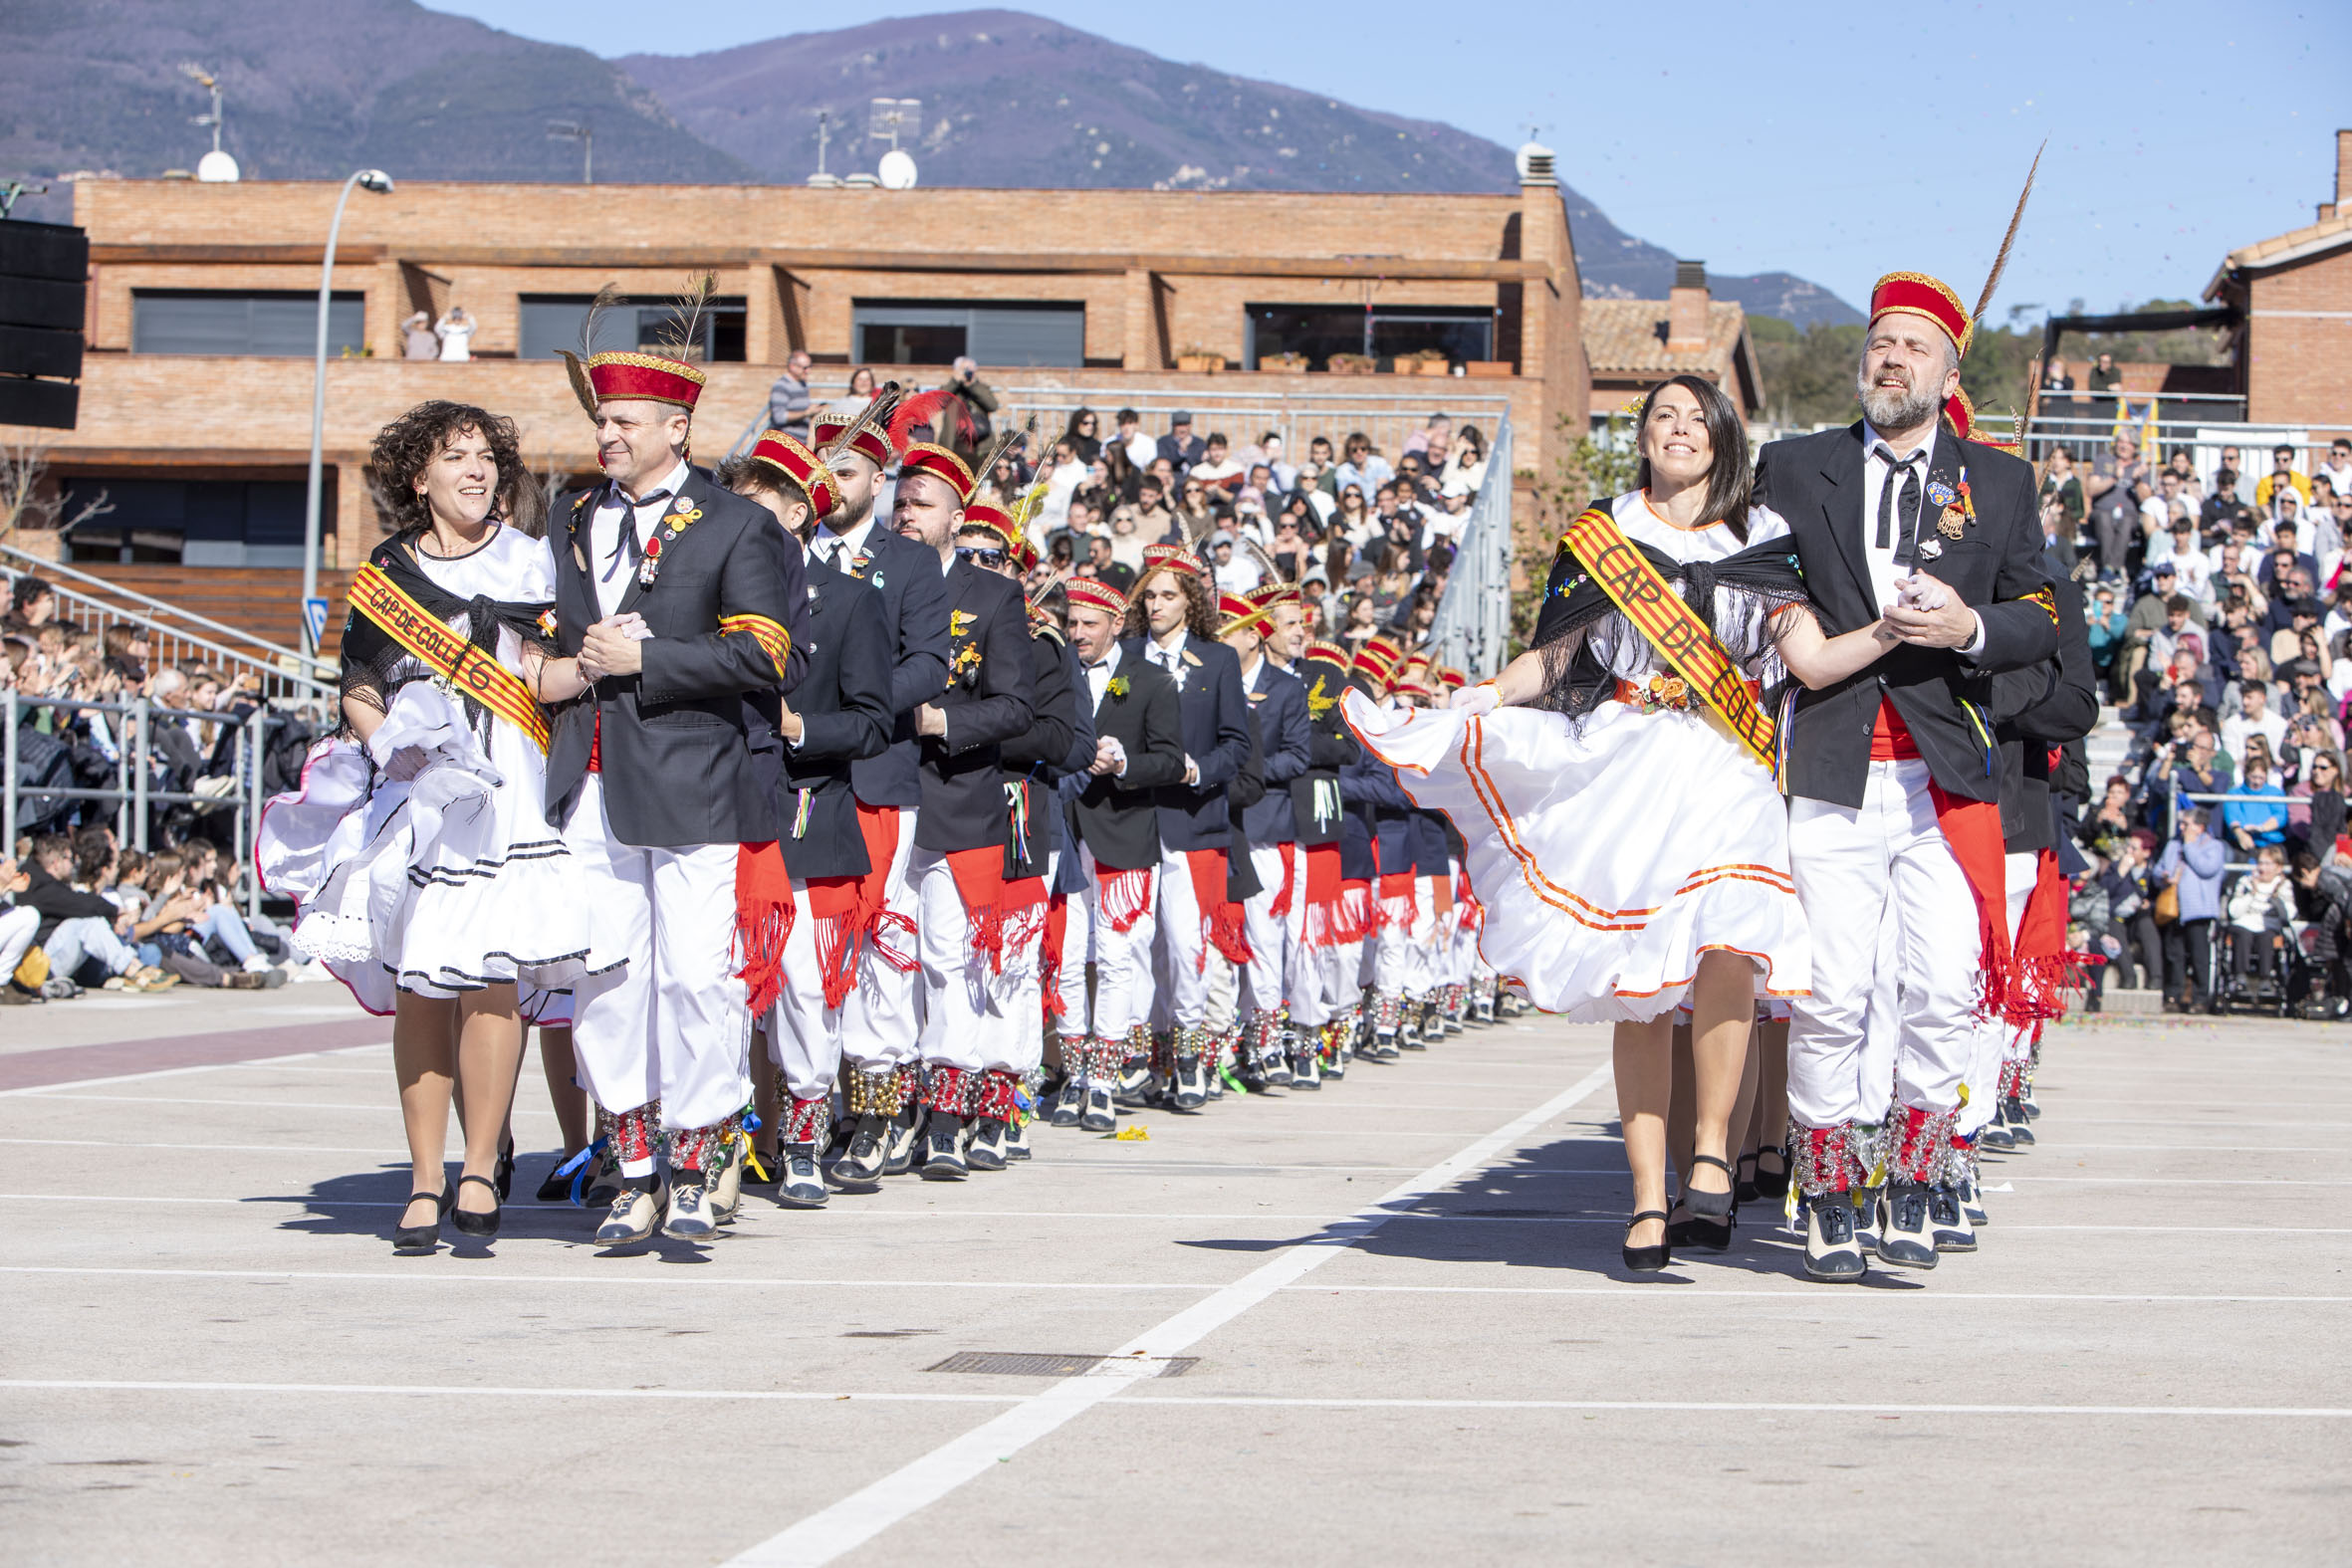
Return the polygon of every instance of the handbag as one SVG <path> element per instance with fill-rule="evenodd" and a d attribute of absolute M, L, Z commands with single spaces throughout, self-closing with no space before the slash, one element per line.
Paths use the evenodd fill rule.
<path fill-rule="evenodd" d="M 2170 926 L 2180 919 L 2180 902 L 2177 884 L 2168 884 L 2156 893 L 2153 904 L 2153 919 L 2159 927 Z"/>

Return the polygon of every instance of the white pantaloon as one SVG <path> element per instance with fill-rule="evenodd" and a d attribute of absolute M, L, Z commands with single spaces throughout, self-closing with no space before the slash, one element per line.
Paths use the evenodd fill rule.
<path fill-rule="evenodd" d="M 1894 1077 L 1896 1099 L 1915 1109 L 1947 1112 L 1956 1106 L 1974 1042 L 1973 1013 L 1980 988 L 1981 946 L 1974 899 L 1967 879 L 1938 824 L 1924 761 L 1870 762 L 1864 800 L 1858 809 L 1800 796 L 1790 801 L 1790 867 L 1811 931 L 1814 953 L 1811 996 L 1794 1001 L 1789 1039 L 1789 1106 L 1796 1123 L 1815 1128 L 1881 1120 L 1886 1107 L 1869 1101 L 1859 1068 L 1873 1020 L 1873 992 L 1881 980 L 1881 936 L 1891 938 L 1894 1000 Z"/>
<path fill-rule="evenodd" d="M 587 895 L 613 933 L 612 949 L 629 955 L 625 967 L 581 979 L 575 986 L 575 1051 L 591 1095 L 608 1111 L 618 1115 L 659 1099 L 663 1131 L 715 1127 L 749 1103 L 748 1044 L 751 1024 L 745 984 L 735 976 L 736 843 L 671 848 L 630 846 L 614 836 L 604 810 L 600 775 L 589 774 L 565 836 L 587 879 Z"/>
<path fill-rule="evenodd" d="M 2033 1024 L 2013 1025 L 1996 1016 L 1977 1024 L 1966 1078 L 1967 1100 L 1961 1111 L 1958 1132 L 1969 1137 L 1991 1123 L 1999 1108 L 2001 1072 L 2005 1061 L 2023 1058 Z M 2037 877 L 2039 856 L 2032 852 L 2004 854 L 2003 869 L 2006 914 L 2012 950 Z"/>
<path fill-rule="evenodd" d="M 796 1100 L 828 1099 L 838 1080 L 843 1048 L 842 1019 L 849 998 L 840 1008 L 826 1006 L 816 938 L 817 922 L 811 911 L 805 879 L 795 878 L 792 883 L 795 917 L 785 950 L 783 991 L 767 1021 L 770 1055 L 782 1071 L 787 1093 Z"/>
<path fill-rule="evenodd" d="M 1291 909 L 1280 917 L 1273 912 L 1284 882 L 1282 845 L 1252 845 L 1250 855 L 1261 890 L 1244 904 L 1246 933 L 1252 956 L 1246 970 L 1248 985 L 1248 1014 L 1278 1011 L 1288 995 L 1299 911 L 1303 901 L 1303 864 L 1299 864 Z M 1293 844 L 1292 855 L 1302 858 L 1302 851 Z"/>
<path fill-rule="evenodd" d="M 1155 986 L 1151 1011 L 1154 1027 L 1202 1027 L 1208 1019 L 1209 962 L 1221 956 L 1208 951 L 1207 937 L 1186 851 L 1163 847 L 1157 893 L 1158 926 L 1153 968 Z"/>
<path fill-rule="evenodd" d="M 901 970 L 881 955 L 871 940 L 860 951 L 856 987 L 843 1004 L 840 1035 L 845 1057 L 861 1070 L 877 1074 L 915 1061 L 921 1053 L 921 969 Z M 885 907 L 892 913 L 918 923 L 918 893 L 910 873 L 918 814 L 916 807 L 896 809 L 897 838 L 885 885 Z M 896 951 L 910 955 L 917 951 L 918 937 L 901 928 L 877 933 Z M 964 930 L 959 911 L 957 931 Z"/>

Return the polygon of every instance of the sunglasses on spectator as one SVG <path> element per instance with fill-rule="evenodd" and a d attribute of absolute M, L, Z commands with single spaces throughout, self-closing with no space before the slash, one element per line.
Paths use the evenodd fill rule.
<path fill-rule="evenodd" d="M 958 558 L 968 560 L 981 566 L 992 569 L 1001 568 L 1009 559 L 1008 552 L 1000 548 L 957 545 L 954 550 Z"/>

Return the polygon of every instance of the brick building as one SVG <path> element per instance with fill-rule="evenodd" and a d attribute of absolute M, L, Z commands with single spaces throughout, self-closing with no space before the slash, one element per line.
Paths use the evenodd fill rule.
<path fill-rule="evenodd" d="M 593 470 L 592 445 L 553 348 L 577 344 L 588 299 L 611 283 L 638 309 L 612 312 L 598 346 L 626 346 L 651 334 L 690 275 L 713 272 L 722 309 L 703 345 L 711 379 L 698 420 L 697 455 L 713 460 L 761 416 L 769 384 L 792 349 L 815 356 L 819 396 L 836 395 L 853 365 L 932 386 L 956 352 L 971 352 L 1008 407 L 1058 431 L 1070 407 L 1137 405 L 1156 434 L 1177 406 L 1240 440 L 1279 428 L 1295 441 L 1362 428 L 1391 453 L 1432 410 L 1487 425 L 1508 408 L 1524 468 L 1550 464 L 1556 412 L 1588 403 L 1578 272 L 1549 157 L 1536 157 L 1516 194 L 1470 195 L 550 185 L 402 182 L 386 196 L 355 189 L 344 216 L 333 284 L 325 431 L 327 569 L 349 571 L 380 536 L 363 469 L 368 440 L 395 413 L 434 395 L 473 401 L 517 419 L 533 464 L 554 475 Z M 105 490 L 114 508 L 65 547 L 76 563 L 172 599 L 217 600 L 228 581 L 256 629 L 291 637 L 299 572 L 319 269 L 338 186 L 305 182 L 89 181 L 77 186 L 76 217 L 93 245 L 79 428 L 0 436 L 48 448 L 52 474 L 79 497 Z M 457 304 L 477 321 L 470 363 L 403 359 L 402 320 Z"/>
<path fill-rule="evenodd" d="M 2333 200 L 2319 205 L 2315 223 L 2231 251 L 2205 292 L 2207 301 L 2235 310 L 2244 322 L 2236 355 L 2239 388 L 2245 399 L 2244 420 L 2257 425 L 2284 425 L 2339 432 L 2352 427 L 2352 130 L 2337 130 Z"/>
<path fill-rule="evenodd" d="M 1583 337 L 1590 366 L 1589 413 L 1595 431 L 1663 377 L 1687 371 L 1699 372 L 1729 392 L 1752 424 L 1764 412 L 1762 376 L 1741 304 L 1711 299 L 1703 262 L 1678 261 L 1676 281 L 1666 300 L 1591 300 L 1584 302 Z"/>

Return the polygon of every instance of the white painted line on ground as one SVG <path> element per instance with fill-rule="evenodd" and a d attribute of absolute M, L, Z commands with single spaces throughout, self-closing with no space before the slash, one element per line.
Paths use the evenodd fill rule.
<path fill-rule="evenodd" d="M 247 1109 L 352 1112 L 373 1114 L 398 1113 L 397 1099 L 368 1104 L 266 1101 L 231 1099 L 58 1093 L 35 1089 L 16 1091 L 23 1098 L 50 1101 L 67 1101 L 115 1104 L 162 1104 L 183 1107 L 214 1107 Z M 556 1119 L 552 1109 L 538 1109 L 517 1105 L 510 1114 L 552 1121 Z M 209 1071 L 236 1064 L 222 1063 L 188 1071 Z M 1357 1136 L 1391 1136 L 1381 1132 Z"/>
<path fill-rule="evenodd" d="M 1178 1408 L 1274 1408 L 1437 1411 L 1668 1413 L 2003 1416 L 2304 1420 L 2352 1420 L 2352 1407 L 2011 1405 L 1730 1401 L 1531 1400 L 1384 1397 L 1195 1396 L 1129 1393 L 1120 1405 Z M 133 1380 L 0 1379 L 0 1388 L 80 1392 L 204 1393 L 456 1398 L 713 1402 L 1033 1404 L 1044 1395 L 932 1392 L 853 1392 L 608 1388 L 547 1388 L 435 1385 L 304 1384 Z M 1115 1392 L 1132 1388 L 1138 1379 L 1099 1378 Z M 823 1559 L 771 1557 L 764 1561 L 818 1561 Z"/>
<path fill-rule="evenodd" d="M 887 1288 L 1126 1292 L 1147 1291 L 1208 1292 L 1224 1288 L 1219 1282 L 1081 1281 L 1068 1282 L 992 1279 L 856 1279 L 722 1277 L 682 1273 L 648 1253 L 644 1260 L 664 1273 L 629 1273 L 618 1258 L 612 1270 L 581 1275 L 503 1274 L 433 1267 L 428 1259 L 417 1259 L 426 1266 L 413 1269 L 340 1270 L 132 1267 L 53 1265 L 0 1265 L 0 1274 L 289 1281 L 398 1281 L 431 1284 L 551 1285 L 571 1288 L 586 1285 L 756 1289 L 848 1288 Z"/>
<path fill-rule="evenodd" d="M 133 1141 L 10 1138 L 0 1137 L 0 1146 L 73 1147 L 184 1151 L 356 1155 L 373 1155 L 395 1157 L 406 1163 L 410 1152 L 404 1148 L 373 1148 L 341 1146 L 188 1144 Z"/>
<path fill-rule="evenodd" d="M 831 1561 L 948 1494 L 1085 1411 L 1131 1387 L 1135 1379 L 1091 1376 L 1065 1379 L 974 1430 L 930 1452 L 730 1560 L 734 1568 L 804 1568 Z M 1354 1217 L 1325 1226 L 1323 1233 L 1278 1253 L 1243 1277 L 1113 1351 L 1116 1358 L 1160 1358 L 1175 1355 L 1338 1255 L 1396 1216 L 1379 1206 L 1404 1202 L 1446 1186 L 1595 1092 L 1611 1079 L 1605 1064 L 1547 1101 L 1397 1187 Z"/>
<path fill-rule="evenodd" d="M 1594 1286 L 1360 1284 L 1295 1286 L 1298 1291 L 1317 1293 L 1513 1295 L 1632 1298 L 1637 1296 L 1706 1299 L 1772 1299 L 1805 1303 L 1807 1311 L 1820 1304 L 1869 1300 L 1949 1301 L 2095 1302 L 2105 1304 L 2274 1304 L 2319 1305 L 2352 1304 L 2352 1295 L 2305 1296 L 2206 1294 L 2170 1294 L 2151 1292 L 1999 1292 L 1871 1286 L 1826 1289 L 1792 1280 L 1786 1288 L 1710 1288 L 1665 1281 L 1652 1284 L 1626 1283 Z M 1872 1275 L 1882 1282 L 1891 1270 Z"/>
<path fill-rule="evenodd" d="M 281 1057 L 262 1057 L 245 1061 L 210 1063 L 124 1074 L 0 1090 L 0 1099 L 27 1097 L 64 1097 L 59 1091 L 146 1081 L 190 1074 L 217 1071 L 230 1067 L 300 1061 L 371 1050 L 387 1050 L 389 1046 L 388 1038 L 384 1043 L 330 1048 L 309 1052 L 294 1053 Z"/>

